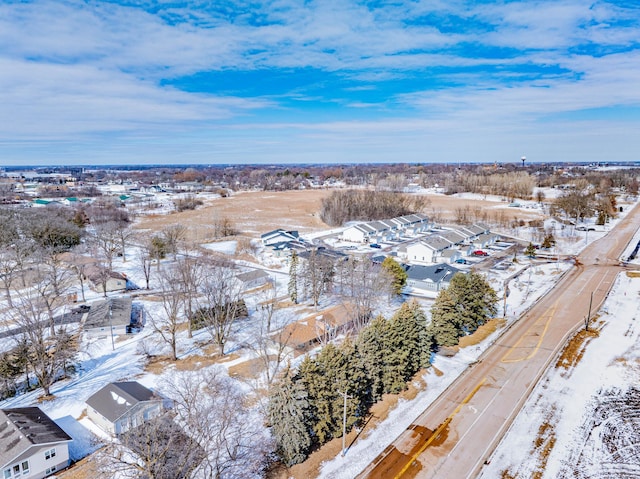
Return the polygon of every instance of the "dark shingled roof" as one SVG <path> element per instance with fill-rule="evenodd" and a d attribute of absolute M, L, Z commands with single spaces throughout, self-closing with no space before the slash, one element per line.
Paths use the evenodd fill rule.
<path fill-rule="evenodd" d="M 128 382 L 117 382 L 108 384 L 87 399 L 86 404 L 88 405 L 110 421 L 114 422 L 137 404 L 146 401 L 161 401 L 161 398 L 150 390 L 139 383 L 134 381 Z"/>
<path fill-rule="evenodd" d="M 111 326 L 118 326 L 127 325 L 131 323 L 132 297 L 124 297 L 122 298 L 110 298 L 106 300 L 100 300 L 93 303 L 91 305 L 84 323 L 84 329 L 102 328 Z"/>
<path fill-rule="evenodd" d="M 0 468 L 6 465 L 29 448 L 34 445 L 71 441 L 73 439 L 38 407 L 0 409 Z"/>

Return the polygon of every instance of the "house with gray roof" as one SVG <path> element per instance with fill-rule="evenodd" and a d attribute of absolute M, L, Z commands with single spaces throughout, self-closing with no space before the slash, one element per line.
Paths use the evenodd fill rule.
<path fill-rule="evenodd" d="M 136 381 L 109 383 L 86 400 L 87 408 L 87 415 L 95 424 L 108 433 L 115 435 L 123 434 L 128 430 L 141 424 L 150 419 L 160 415 L 163 411 L 163 398 Z"/>
<path fill-rule="evenodd" d="M 235 276 L 242 284 L 245 289 L 255 288 L 271 281 L 270 275 L 265 271 L 261 269 L 254 269 L 238 274 Z"/>
<path fill-rule="evenodd" d="M 345 229 L 342 234 L 342 240 L 360 243 L 366 243 L 391 240 L 396 239 L 407 233 L 412 234 L 427 231 L 429 227 L 428 216 L 418 213 L 399 217 L 356 224 Z"/>
<path fill-rule="evenodd" d="M 434 265 L 408 265 L 404 267 L 407 274 L 407 281 L 403 291 L 407 294 L 432 294 L 437 293 L 441 290 L 447 288 L 452 277 L 461 270 L 447 264 L 438 264 Z"/>
<path fill-rule="evenodd" d="M 132 322 L 132 298 L 128 297 L 114 298 L 96 301 L 88 305 L 88 309 L 82 323 L 83 330 L 90 336 L 102 336 L 126 334 Z"/>
<path fill-rule="evenodd" d="M 10 479 L 26 477 L 33 479 L 42 479 L 68 467 L 70 463 L 68 445 L 73 439 L 38 407 L 0 409 L 0 469 L 2 473 L 2 479 Z"/>
<path fill-rule="evenodd" d="M 265 233 L 261 235 L 261 242 L 266 246 L 274 244 L 279 243 L 290 241 L 295 241 L 299 239 L 299 235 L 298 231 L 292 230 L 286 231 L 280 228 L 275 230 Z"/>

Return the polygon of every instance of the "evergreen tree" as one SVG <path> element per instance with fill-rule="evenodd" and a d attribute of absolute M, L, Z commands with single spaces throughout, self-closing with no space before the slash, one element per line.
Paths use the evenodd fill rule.
<path fill-rule="evenodd" d="M 385 393 L 398 393 L 406 388 L 406 369 L 409 362 L 409 350 L 406 345 L 405 331 L 403 325 L 405 319 L 401 309 L 391 319 L 387 321 L 385 331 L 385 349 L 387 353 L 385 359 L 383 374 L 384 390 Z"/>
<path fill-rule="evenodd" d="M 297 282 L 298 264 L 298 258 L 297 253 L 293 250 L 291 257 L 289 274 L 288 293 L 292 302 L 296 305 L 298 302 L 298 286 Z"/>
<path fill-rule="evenodd" d="M 457 273 L 452 279 L 448 288 L 440 292 L 431 310 L 432 321 L 429 327 L 429 334 L 433 339 L 437 346 L 452 346 L 457 344 L 460 337 L 474 331 L 497 313 L 497 294 L 482 275 L 472 271 L 467 274 Z"/>
<path fill-rule="evenodd" d="M 380 399 L 385 390 L 383 377 L 385 360 L 387 353 L 385 339 L 386 319 L 380 315 L 372 321 L 369 325 L 361 330 L 357 338 L 356 347 L 371 385 L 370 395 L 372 401 L 376 401 Z"/>
<path fill-rule="evenodd" d="M 497 313 L 497 305 L 498 299 L 495 291 L 483 276 L 478 273 L 472 271 L 467 276 L 468 289 L 459 300 L 463 305 L 465 316 L 463 321 L 463 325 L 469 333 L 474 331 Z"/>
<path fill-rule="evenodd" d="M 392 280 L 392 289 L 393 293 L 397 295 L 401 294 L 402 290 L 406 283 L 408 277 L 406 272 L 404 268 L 392 257 L 388 255 L 382 263 L 382 268 L 391 276 Z"/>
<path fill-rule="evenodd" d="M 556 240 L 552 234 L 547 234 L 544 239 L 541 245 L 542 248 L 548 249 L 552 247 L 556 244 Z"/>
<path fill-rule="evenodd" d="M 292 375 L 287 370 L 280 380 L 272 388 L 269 400 L 268 411 L 272 432 L 278 446 L 278 450 L 285 463 L 289 466 L 302 462 L 306 459 L 313 443 L 312 429 L 313 425 L 313 413 L 308 394 L 302 381 L 297 377 Z"/>
<path fill-rule="evenodd" d="M 525 255 L 530 258 L 535 258 L 536 256 L 536 250 L 534 245 L 530 242 L 526 249 L 525 250 Z"/>
<path fill-rule="evenodd" d="M 332 404 L 337 393 L 331 389 L 333 389 L 332 385 L 328 385 L 323 371 L 316 360 L 306 357 L 301 364 L 299 370 L 300 379 L 308 395 L 313 419 L 312 422 L 312 428 L 319 443 L 322 444 L 332 438 L 332 433 L 334 429 L 332 424 L 333 418 Z M 334 346 L 329 345 L 322 350 L 329 348 Z"/>
<path fill-rule="evenodd" d="M 456 300 L 450 292 L 451 286 L 447 289 L 440 291 L 431 309 L 431 322 L 428 328 L 429 333 L 432 338 L 436 346 L 453 346 L 457 344 L 462 331 L 461 326 L 461 317 Z"/>
<path fill-rule="evenodd" d="M 406 303 L 407 317 L 407 322 L 405 326 L 407 338 L 410 338 L 409 346 L 410 350 L 408 375 L 412 376 L 422 368 L 429 366 L 429 344 L 426 326 L 426 315 L 417 301 L 413 300 Z"/>

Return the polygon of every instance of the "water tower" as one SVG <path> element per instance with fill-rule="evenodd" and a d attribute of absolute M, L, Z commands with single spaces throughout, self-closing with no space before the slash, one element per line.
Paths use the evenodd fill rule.
<path fill-rule="evenodd" d="M 526 156 L 522 156 L 521 159 L 523 168 L 524 168 L 526 159 Z"/>

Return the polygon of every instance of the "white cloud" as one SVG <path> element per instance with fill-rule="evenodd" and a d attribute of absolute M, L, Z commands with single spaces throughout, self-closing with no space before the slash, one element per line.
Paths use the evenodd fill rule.
<path fill-rule="evenodd" d="M 638 13 L 612 3 L 575 0 L 516 2 L 402 1 L 376 8 L 351 0 L 244 2 L 230 2 L 231 16 L 216 2 L 189 2 L 183 7 L 155 1 L 148 10 L 105 2 L 35 0 L 30 3 L 0 3 L 0 150 L 17 154 L 31 140 L 33 151 L 42 151 L 43 140 L 69 154 L 68 140 L 81 139 L 78 146 L 122 154 L 143 159 L 153 155 L 139 151 L 150 140 L 164 146 L 152 149 L 154 157 L 173 154 L 186 158 L 205 160 L 209 154 L 241 160 L 242 152 L 273 161 L 282 158 L 345 160 L 358 155 L 379 161 L 391 161 L 397 151 L 415 161 L 461 155 L 464 149 L 508 152 L 517 143 L 527 143 L 549 154 L 539 143 L 565 145 L 569 138 L 600 152 L 606 138 L 580 137 L 585 124 L 616 142 L 632 131 L 633 122 L 584 121 L 579 129 L 556 119 L 570 111 L 640 105 L 638 51 L 590 56 L 590 48 L 623 50 L 637 42 Z M 247 98 L 188 92 L 164 86 L 163 81 L 208 71 L 309 68 L 334 74 L 282 94 Z M 291 118 L 307 117 L 307 123 L 274 124 L 260 114 L 277 110 L 284 118 L 293 108 L 283 108 L 284 100 L 337 105 L 335 119 L 348 118 L 353 110 L 404 117 L 394 120 L 317 122 L 313 109 L 300 108 Z M 469 27 L 443 34 L 434 18 L 432 26 L 411 24 L 418 17 L 431 14 L 468 22 Z M 407 93 L 394 94 L 393 83 L 411 83 Z M 510 57 L 500 58 L 494 47 L 507 49 Z M 109 144 L 115 134 L 124 142 L 117 146 Z M 627 140 L 621 149 L 637 146 L 635 140 Z M 331 83 L 343 77 L 349 84 Z M 370 92 L 371 96 L 354 96 L 359 92 Z"/>

